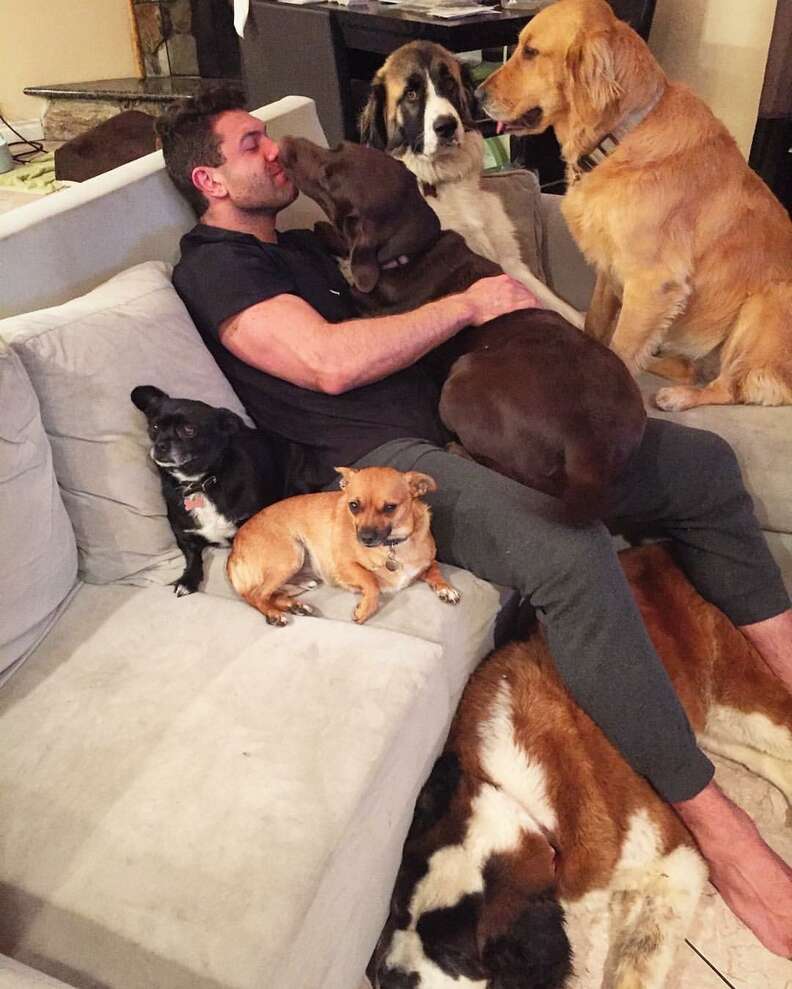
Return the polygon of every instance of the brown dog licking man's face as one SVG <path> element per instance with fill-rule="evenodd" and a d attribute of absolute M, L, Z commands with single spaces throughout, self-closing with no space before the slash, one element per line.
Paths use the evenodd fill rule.
<path fill-rule="evenodd" d="M 440 235 L 440 224 L 434 212 L 421 195 L 414 175 L 400 162 L 378 150 L 345 142 L 334 149 L 324 149 L 305 139 L 286 137 L 280 142 L 280 159 L 286 171 L 301 191 L 317 202 L 348 246 L 351 270 L 356 288 L 365 293 L 371 292 L 377 283 L 381 267 L 420 252 Z M 373 183 L 378 189 L 374 207 L 362 212 L 360 204 L 371 202 L 370 189 Z"/>
<path fill-rule="evenodd" d="M 441 388 L 440 418 L 472 458 L 528 486 L 563 500 L 577 521 L 601 516 L 607 509 L 611 484 L 641 441 L 646 418 L 640 391 L 619 357 L 553 312 L 534 309 L 510 312 L 457 333 L 423 358 L 423 366 Z M 495 264 L 471 251 L 455 231 L 440 231 L 436 216 L 420 194 L 413 174 L 386 153 L 347 142 L 330 151 L 303 139 L 286 138 L 282 146 L 282 161 L 298 187 L 323 208 L 348 251 L 356 301 L 362 311 L 374 315 L 404 312 L 440 298 L 465 291 L 479 279 L 503 273 Z"/>

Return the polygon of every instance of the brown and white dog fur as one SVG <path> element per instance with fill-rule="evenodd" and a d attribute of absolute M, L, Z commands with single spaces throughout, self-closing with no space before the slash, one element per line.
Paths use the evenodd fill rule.
<path fill-rule="evenodd" d="M 610 343 L 633 371 L 648 369 L 684 383 L 659 390 L 656 405 L 670 411 L 708 404 L 792 404 L 792 223 L 785 210 L 746 163 L 727 129 L 689 88 L 668 80 L 643 41 L 628 25 L 618 20 L 605 0 L 559 0 L 532 19 L 521 32 L 513 57 L 478 89 L 484 111 L 514 132 L 537 133 L 553 126 L 567 164 L 568 190 L 561 208 L 578 244 L 597 271 L 597 284 L 586 322 L 587 331 Z M 616 148 L 589 172 L 580 171 L 577 162 L 614 129 L 623 133 Z M 705 356 L 719 357 L 718 375 L 703 387 L 694 387 Z"/>
<path fill-rule="evenodd" d="M 352 613 L 355 621 L 362 624 L 378 610 L 381 591 L 395 592 L 418 579 L 427 583 L 443 602 L 457 604 L 461 596 L 444 578 L 435 559 L 436 547 L 430 531 L 430 509 L 420 498 L 437 487 L 432 477 L 416 472 L 403 473 L 388 467 L 351 468 L 339 467 L 341 490 L 296 496 L 279 502 L 253 516 L 237 532 L 227 564 L 228 577 L 236 591 L 274 625 L 285 625 L 287 612 L 304 615 L 314 613 L 310 605 L 283 592 L 282 587 L 300 571 L 308 556 L 312 569 L 320 579 L 363 595 Z"/>
<path fill-rule="evenodd" d="M 466 67 L 444 48 L 432 42 L 418 41 L 406 44 L 392 53 L 374 76 L 368 101 L 359 121 L 361 140 L 400 159 L 416 176 L 421 190 L 444 227 L 462 234 L 470 250 L 498 264 L 506 272 L 532 290 L 545 308 L 554 310 L 578 328 L 583 328 L 583 315 L 561 299 L 532 273 L 522 260 L 515 230 L 498 195 L 481 187 L 485 142 L 473 121 L 474 88 Z"/>
<path fill-rule="evenodd" d="M 610 915 L 610 940 L 602 984 L 609 989 L 660 989 L 687 930 L 706 879 L 706 869 L 692 839 L 672 809 L 626 763 L 589 718 L 576 706 L 557 676 L 542 636 L 536 631 L 523 643 L 512 643 L 487 658 L 468 682 L 444 752 L 420 795 L 393 893 L 390 915 L 370 965 L 369 976 L 377 989 L 561 989 L 572 969 L 562 907 L 573 904 Z M 792 802 L 792 700 L 736 627 L 696 593 L 661 545 L 625 551 L 620 557 L 647 626 L 703 747 L 739 762 L 774 784 Z"/>

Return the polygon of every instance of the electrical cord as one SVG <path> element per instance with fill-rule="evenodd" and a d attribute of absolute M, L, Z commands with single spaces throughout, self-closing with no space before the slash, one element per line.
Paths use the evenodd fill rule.
<path fill-rule="evenodd" d="M 33 140 L 24 139 L 22 135 L 0 114 L 0 122 L 21 140 L 7 143 L 13 159 L 18 162 L 24 162 L 31 156 L 44 151 L 44 145 L 40 142 Z M 29 146 L 29 150 L 15 152 L 11 149 L 20 144 Z"/>

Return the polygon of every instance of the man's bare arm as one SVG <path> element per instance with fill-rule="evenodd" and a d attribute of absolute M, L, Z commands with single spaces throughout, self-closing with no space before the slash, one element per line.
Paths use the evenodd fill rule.
<path fill-rule="evenodd" d="M 329 323 L 305 301 L 294 295 L 282 294 L 250 307 L 225 321 L 220 328 L 220 338 L 223 345 L 239 359 L 272 375 L 308 389 L 336 395 L 378 380 L 410 365 L 467 325 L 479 325 L 507 312 L 536 306 L 535 297 L 519 283 L 504 274 L 480 280 L 464 292 L 429 303 L 409 313 Z"/>

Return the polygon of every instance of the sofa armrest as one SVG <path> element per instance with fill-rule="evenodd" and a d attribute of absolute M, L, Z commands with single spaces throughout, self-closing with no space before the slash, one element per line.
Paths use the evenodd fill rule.
<path fill-rule="evenodd" d="M 595 279 L 594 271 L 588 264 L 579 250 L 560 211 L 561 196 L 543 193 L 541 197 L 541 206 L 544 226 L 543 265 L 549 284 L 557 294 L 581 311 L 587 310 L 593 291 Z"/>

